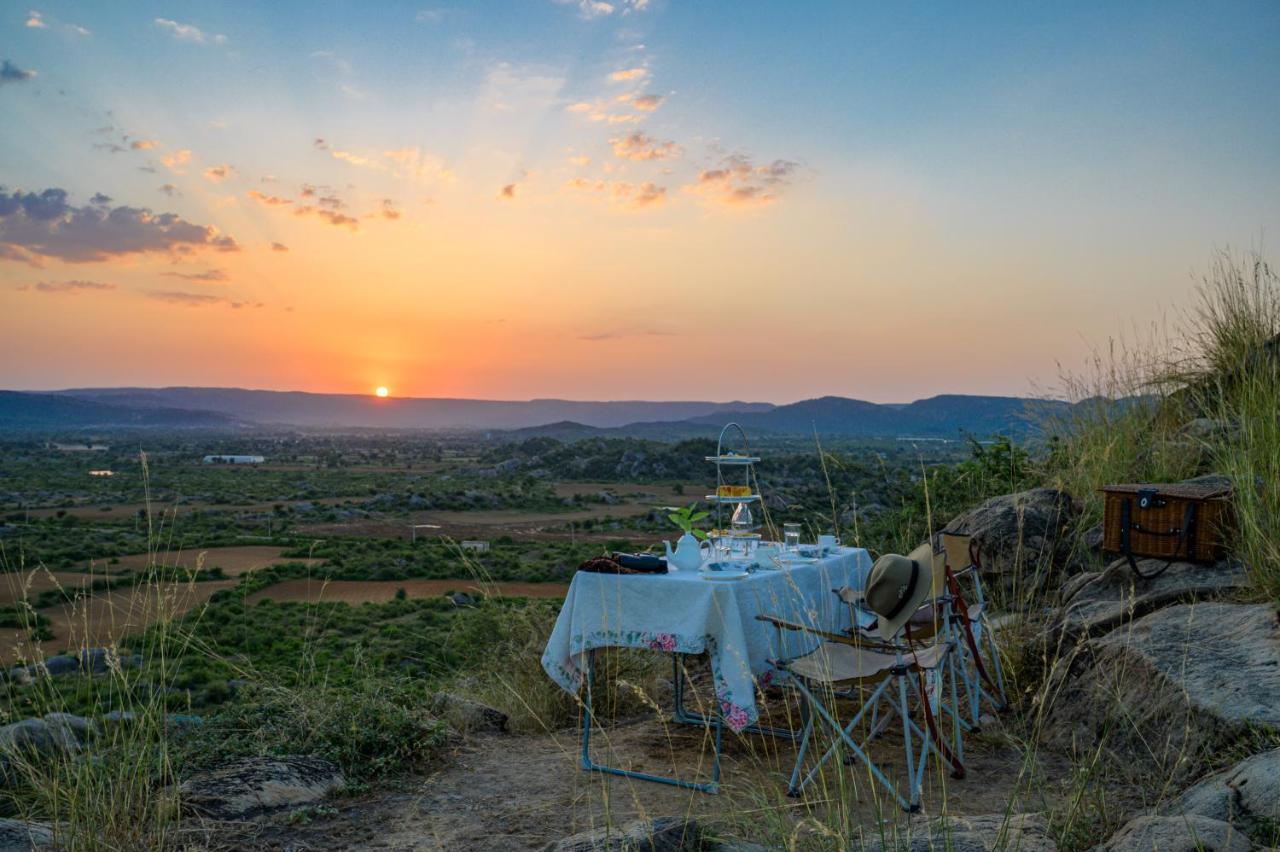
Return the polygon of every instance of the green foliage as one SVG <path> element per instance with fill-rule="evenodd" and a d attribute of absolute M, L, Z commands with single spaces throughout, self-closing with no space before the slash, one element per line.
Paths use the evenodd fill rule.
<path fill-rule="evenodd" d="M 670 510 L 667 516 L 669 520 L 686 534 L 690 534 L 699 539 L 706 539 L 705 531 L 695 528 L 694 524 L 708 517 L 709 512 L 696 510 L 697 504 L 693 503 L 686 507 L 677 508 Z"/>

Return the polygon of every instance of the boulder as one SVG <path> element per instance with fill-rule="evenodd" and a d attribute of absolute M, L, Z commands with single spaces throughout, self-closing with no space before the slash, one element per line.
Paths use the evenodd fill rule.
<path fill-rule="evenodd" d="M 454 593 L 448 596 L 456 606 L 469 606 L 474 605 L 474 598 L 470 595 L 466 593 Z"/>
<path fill-rule="evenodd" d="M 994 814 L 977 816 L 952 816 L 930 820 L 919 818 L 910 823 L 904 833 L 886 826 L 883 836 L 864 839 L 861 844 L 854 847 L 862 852 L 932 852 L 945 849 L 949 852 L 997 852 L 1001 850 L 1017 850 L 1021 852 L 1054 852 L 1058 848 L 1051 837 L 1046 819 L 1038 814 Z"/>
<path fill-rule="evenodd" d="M 1070 548 L 1068 532 L 1078 515 L 1078 507 L 1066 491 L 1047 488 L 1036 489 L 995 497 L 953 519 L 943 531 L 974 537 L 985 573 L 1007 591 L 1024 590 L 1043 587 L 1054 575 L 1056 567 L 1064 563 Z"/>
<path fill-rule="evenodd" d="M 107 673 L 112 667 L 112 661 L 118 667 L 120 663 L 118 654 L 108 648 L 85 648 L 78 653 L 78 662 L 80 670 L 86 673 L 97 675 Z"/>
<path fill-rule="evenodd" d="M 40 663 L 35 664 L 36 674 L 46 672 L 51 676 L 57 676 L 69 674 L 79 671 L 79 663 L 76 658 L 65 654 L 60 654 L 46 659 Z"/>
<path fill-rule="evenodd" d="M 106 727 L 113 727 L 131 724 L 137 721 L 137 717 L 135 713 L 131 711 L 124 711 L 114 710 L 108 712 L 103 715 L 103 722 Z"/>
<path fill-rule="evenodd" d="M 1231 768 L 1202 780 L 1161 811 L 1167 816 L 1186 815 L 1202 816 L 1233 824 L 1247 831 L 1261 833 L 1280 827 L 1280 747 L 1249 757 Z"/>
<path fill-rule="evenodd" d="M 619 827 L 607 827 L 573 835 L 543 847 L 546 852 L 698 852 L 703 844 L 701 827 L 694 821 L 683 817 L 661 817 L 634 821 Z"/>
<path fill-rule="evenodd" d="M 43 718 L 46 724 L 52 727 L 60 727 L 64 729 L 82 743 L 99 733 L 99 727 L 95 722 L 87 718 L 68 713 L 48 713 Z"/>
<path fill-rule="evenodd" d="M 1118 559 L 1101 572 L 1081 575 L 1063 589 L 1064 602 L 1055 625 L 1071 636 L 1101 635 L 1131 620 L 1173 603 L 1211 597 L 1249 586 L 1249 579 L 1244 564 L 1233 560 L 1211 565 L 1175 562 L 1152 580 L 1144 580 L 1134 575 L 1127 559 Z M 1165 567 L 1165 560 L 1140 559 L 1136 562 L 1143 573 L 1151 573 Z"/>
<path fill-rule="evenodd" d="M 0 752 L 8 753 L 21 752 L 44 755 L 75 752 L 79 750 L 79 743 L 75 736 L 66 726 L 59 724 L 51 725 L 42 719 L 31 718 L 0 727 Z"/>
<path fill-rule="evenodd" d="M 449 723 L 454 729 L 464 733 L 503 733 L 507 732 L 508 718 L 507 714 L 474 700 L 448 692 L 438 692 L 430 699 L 429 708 L 433 714 Z"/>
<path fill-rule="evenodd" d="M 293 808 L 318 801 L 345 785 L 345 779 L 339 767 L 326 760 L 308 757 L 252 757 L 234 760 L 221 766 L 194 774 L 181 784 L 180 795 L 184 809 L 197 815 L 219 820 L 242 820 L 280 809 Z"/>
<path fill-rule="evenodd" d="M 0 817 L 0 852 L 32 852 L 55 849 L 52 828 L 47 824 Z"/>
<path fill-rule="evenodd" d="M 1180 782 L 1195 778 L 1227 748 L 1255 735 L 1280 730 L 1280 625 L 1274 605 L 1245 605 L 1214 602 L 1178 605 L 1157 611 L 1084 644 L 1073 661 L 1061 660 L 1052 676 L 1060 681 L 1044 694 L 1054 696 L 1045 733 L 1049 743 L 1078 751 L 1092 751 L 1101 745 L 1119 771 L 1138 779 L 1158 776 Z"/>
<path fill-rule="evenodd" d="M 1147 815 L 1131 820 L 1106 842 L 1096 848 L 1094 852 L 1252 852 L 1255 847 L 1247 836 L 1230 824 L 1203 816 L 1166 817 Z"/>

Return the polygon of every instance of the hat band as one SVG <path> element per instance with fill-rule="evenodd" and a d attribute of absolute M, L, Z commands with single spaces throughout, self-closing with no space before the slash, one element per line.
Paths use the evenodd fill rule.
<path fill-rule="evenodd" d="M 912 571 L 910 579 L 905 591 L 891 611 L 884 615 L 885 620 L 891 621 L 899 614 L 911 599 L 918 580 L 920 569 L 919 564 L 917 560 L 911 560 L 912 567 Z"/>

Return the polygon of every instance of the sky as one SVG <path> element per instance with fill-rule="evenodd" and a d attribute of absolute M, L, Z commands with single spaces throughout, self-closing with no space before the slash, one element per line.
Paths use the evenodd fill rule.
<path fill-rule="evenodd" d="M 60 3 L 0 3 L 0 388 L 196 385 L 361 393 L 386 385 L 393 395 L 491 398 L 795 400 L 830 394 L 897 403 L 940 393 L 1051 394 L 1061 372 L 1084 364 L 1093 348 L 1187 308 L 1215 250 L 1270 250 L 1280 229 L 1280 4 L 1262 3 L 768 3 L 679 0 L 523 0 L 461 3 Z"/>

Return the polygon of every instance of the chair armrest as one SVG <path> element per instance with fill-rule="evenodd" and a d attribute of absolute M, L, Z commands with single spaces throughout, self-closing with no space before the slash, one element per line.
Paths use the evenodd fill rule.
<path fill-rule="evenodd" d="M 895 646 L 844 634 L 829 632 L 764 614 L 757 614 L 756 619 L 771 624 L 780 630 L 787 630 L 806 633 L 836 643 L 874 650 L 893 652 L 898 650 Z"/>

